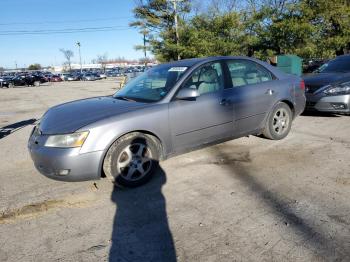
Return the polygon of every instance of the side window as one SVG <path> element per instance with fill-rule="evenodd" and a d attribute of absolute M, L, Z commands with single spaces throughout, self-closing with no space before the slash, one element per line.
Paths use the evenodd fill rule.
<path fill-rule="evenodd" d="M 252 84 L 257 84 L 259 83 L 274 80 L 270 72 L 262 66 L 256 63 L 251 61 L 237 60 L 238 61 L 233 60 L 227 62 L 227 63 L 231 76 L 233 87 L 239 87 Z"/>
<path fill-rule="evenodd" d="M 224 79 L 222 71 L 221 63 L 210 63 L 212 64 L 207 64 L 195 70 L 182 88 L 196 88 L 202 96 L 202 94 L 212 93 L 217 91 L 223 89 L 224 85 Z"/>

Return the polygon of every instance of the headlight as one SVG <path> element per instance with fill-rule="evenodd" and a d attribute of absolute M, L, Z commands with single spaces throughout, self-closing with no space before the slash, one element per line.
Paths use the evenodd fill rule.
<path fill-rule="evenodd" d="M 89 133 L 88 131 L 84 131 L 86 132 L 81 132 L 69 134 L 61 135 L 55 135 L 49 136 L 45 144 L 46 147 L 57 147 L 66 148 L 81 147 L 84 143 Z"/>
<path fill-rule="evenodd" d="M 325 90 L 324 93 L 330 95 L 337 95 L 346 94 L 350 94 L 350 82 L 344 82 L 346 83 L 339 84 L 335 86 L 333 86 Z"/>

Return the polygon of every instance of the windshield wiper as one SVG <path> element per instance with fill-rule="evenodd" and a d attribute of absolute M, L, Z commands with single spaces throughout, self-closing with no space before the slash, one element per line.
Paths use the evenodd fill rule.
<path fill-rule="evenodd" d="M 125 101 L 129 101 L 136 102 L 136 100 L 132 98 L 124 96 L 114 96 L 115 99 L 124 100 Z"/>

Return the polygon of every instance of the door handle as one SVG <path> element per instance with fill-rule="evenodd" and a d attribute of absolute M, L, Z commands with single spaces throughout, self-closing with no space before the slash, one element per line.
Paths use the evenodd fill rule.
<path fill-rule="evenodd" d="M 228 99 L 223 99 L 220 101 L 220 105 L 226 106 L 231 104 L 231 101 Z"/>
<path fill-rule="evenodd" d="M 267 89 L 267 92 L 266 90 L 265 94 L 270 95 L 272 95 L 275 91 L 271 89 Z"/>

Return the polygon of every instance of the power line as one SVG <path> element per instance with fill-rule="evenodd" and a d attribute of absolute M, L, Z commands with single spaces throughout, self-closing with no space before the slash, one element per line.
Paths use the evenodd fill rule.
<path fill-rule="evenodd" d="M 10 30 L 0 31 L 0 33 L 30 33 L 55 32 L 67 31 L 86 30 L 95 30 L 104 29 L 121 28 L 119 29 L 130 28 L 127 26 L 103 26 L 101 27 L 92 27 L 74 28 L 56 29 L 51 29 L 33 30 Z"/>
<path fill-rule="evenodd" d="M 133 17 L 128 16 L 130 17 L 119 17 L 101 18 L 90 19 L 72 20 L 50 21 L 32 22 L 20 22 L 4 23 L 0 23 L 0 26 L 17 25 L 32 25 L 49 24 L 53 24 L 70 23 L 89 22 L 106 21 L 115 20 L 128 19 Z"/>
<path fill-rule="evenodd" d="M 102 27 L 72 28 L 61 29 L 43 30 L 27 30 L 7 31 L 0 31 L 0 35 L 41 35 L 60 34 L 76 33 L 95 32 L 116 31 L 129 30 L 133 29 L 127 26 L 104 26 L 106 27 Z"/>

